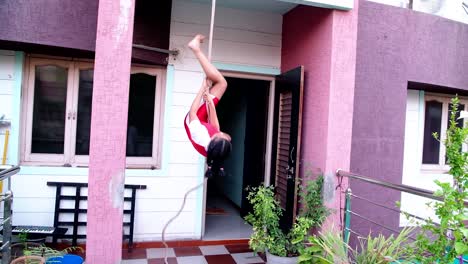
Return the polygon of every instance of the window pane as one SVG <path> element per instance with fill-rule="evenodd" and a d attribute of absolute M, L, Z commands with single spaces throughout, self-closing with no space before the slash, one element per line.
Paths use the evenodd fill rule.
<path fill-rule="evenodd" d="M 426 101 L 425 120 L 424 132 L 423 155 L 423 164 L 439 164 L 439 154 L 440 144 L 432 135 L 435 131 L 440 135 L 441 129 L 442 107 L 442 103 L 435 101 Z"/>
<path fill-rule="evenodd" d="M 77 129 L 76 136 L 75 155 L 89 155 L 90 137 L 91 114 L 92 102 L 93 80 L 93 70 L 91 69 L 89 70 L 80 70 L 79 79 L 78 105 L 77 114 Z"/>
<path fill-rule="evenodd" d="M 145 74 L 132 74 L 130 81 L 129 108 L 128 116 L 127 145 L 127 156 L 140 157 L 152 157 L 153 135 L 154 112 L 156 77 Z M 89 155 L 92 100 L 93 78 L 93 70 L 80 70 L 80 76 L 78 102 L 77 131 L 76 140 L 76 149 L 75 153 L 78 155 Z"/>
<path fill-rule="evenodd" d="M 130 93 L 128 119 L 127 142 L 127 156 L 132 157 L 152 157 L 153 134 L 156 82 L 156 77 L 146 74 L 138 73 L 131 75 L 130 84 Z"/>
<path fill-rule="evenodd" d="M 68 69 L 52 65 L 48 66 L 36 66 L 35 71 L 34 101 L 33 112 L 32 140 L 31 145 L 31 153 L 64 154 L 65 123 L 66 101 L 67 93 L 67 85 Z"/>

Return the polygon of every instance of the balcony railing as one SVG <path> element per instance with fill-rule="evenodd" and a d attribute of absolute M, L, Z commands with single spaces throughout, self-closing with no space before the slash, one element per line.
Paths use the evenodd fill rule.
<path fill-rule="evenodd" d="M 5 167 L 0 167 L 0 182 L 7 180 L 7 190 L 0 194 L 0 203 L 3 207 L 3 214 L 0 220 L 0 227 L 2 230 L 2 243 L 0 247 L 1 255 L 1 264 L 6 264 L 10 263 L 11 253 L 11 249 L 12 225 L 11 208 L 13 196 L 11 189 L 11 184 L 10 177 L 16 174 L 20 171 L 20 167 L 17 166 L 9 168 Z"/>
<path fill-rule="evenodd" d="M 398 228 L 387 225 L 383 223 L 366 212 L 356 212 L 351 209 L 353 201 L 358 200 L 367 206 L 371 206 L 378 207 L 385 211 L 392 212 L 400 217 L 402 215 L 408 218 L 415 219 L 422 221 L 430 221 L 430 220 L 409 211 L 405 211 L 396 206 L 393 207 L 376 201 L 370 198 L 366 198 L 364 194 L 358 193 L 354 193 L 350 187 L 342 193 L 345 195 L 345 201 L 344 208 L 340 208 L 343 216 L 343 221 L 342 225 L 345 241 L 350 241 L 351 238 L 366 237 L 369 235 L 354 229 L 351 224 L 352 219 L 358 218 L 363 223 L 369 226 L 373 225 L 379 227 L 383 230 L 396 235 L 400 233 Z M 361 183 L 368 184 L 370 188 L 377 186 L 389 190 L 393 190 L 402 193 L 406 193 L 430 199 L 436 201 L 442 201 L 441 197 L 435 196 L 433 191 L 402 184 L 397 184 L 375 179 L 361 175 L 340 170 L 335 173 L 340 183 L 344 177 L 345 178 L 352 179 Z M 460 255 L 459 263 L 468 263 L 468 259 L 463 259 Z M 468 208 L 468 201 L 465 201 L 465 208 Z M 409 240 L 415 240 L 415 237 L 409 236 Z M 436 222 L 431 222 L 436 225 Z"/>

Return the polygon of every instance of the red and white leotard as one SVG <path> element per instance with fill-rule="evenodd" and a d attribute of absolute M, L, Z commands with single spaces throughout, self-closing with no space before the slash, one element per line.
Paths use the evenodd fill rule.
<path fill-rule="evenodd" d="M 192 122 L 189 122 L 189 115 L 187 114 L 184 124 L 187 135 L 192 144 L 197 151 L 202 155 L 206 157 L 207 155 L 207 149 L 213 135 L 221 132 L 208 122 L 208 115 L 207 110 L 206 103 L 204 103 L 198 108 L 197 114 L 198 120 L 192 120 Z M 216 108 L 219 101 L 217 97 L 213 98 L 213 102 Z"/>

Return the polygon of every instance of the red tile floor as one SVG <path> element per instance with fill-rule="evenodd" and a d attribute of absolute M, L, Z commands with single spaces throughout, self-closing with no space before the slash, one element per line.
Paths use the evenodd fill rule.
<path fill-rule="evenodd" d="M 177 247 L 168 249 L 167 253 L 168 257 L 168 263 L 173 264 L 237 264 L 260 263 L 265 263 L 263 258 L 253 253 L 246 244 L 235 244 L 233 245 L 199 246 L 189 247 Z M 130 254 L 127 250 L 123 250 L 122 258 L 123 258 L 122 264 L 164 264 L 164 260 L 165 248 L 149 248 L 145 249 L 139 248 L 135 248 Z"/>

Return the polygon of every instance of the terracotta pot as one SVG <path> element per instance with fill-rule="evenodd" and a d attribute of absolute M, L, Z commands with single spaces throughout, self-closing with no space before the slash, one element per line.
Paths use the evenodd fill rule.
<path fill-rule="evenodd" d="M 38 263 L 42 264 L 45 263 L 45 259 L 41 257 L 37 256 L 23 256 L 18 258 L 17 258 L 12 261 L 11 264 L 20 264 L 29 263 L 34 260 L 35 261 L 39 261 L 33 263 Z"/>
<path fill-rule="evenodd" d="M 298 257 L 283 257 L 277 256 L 270 254 L 267 250 L 266 254 L 267 262 L 269 264 L 297 264 L 298 262 Z"/>

